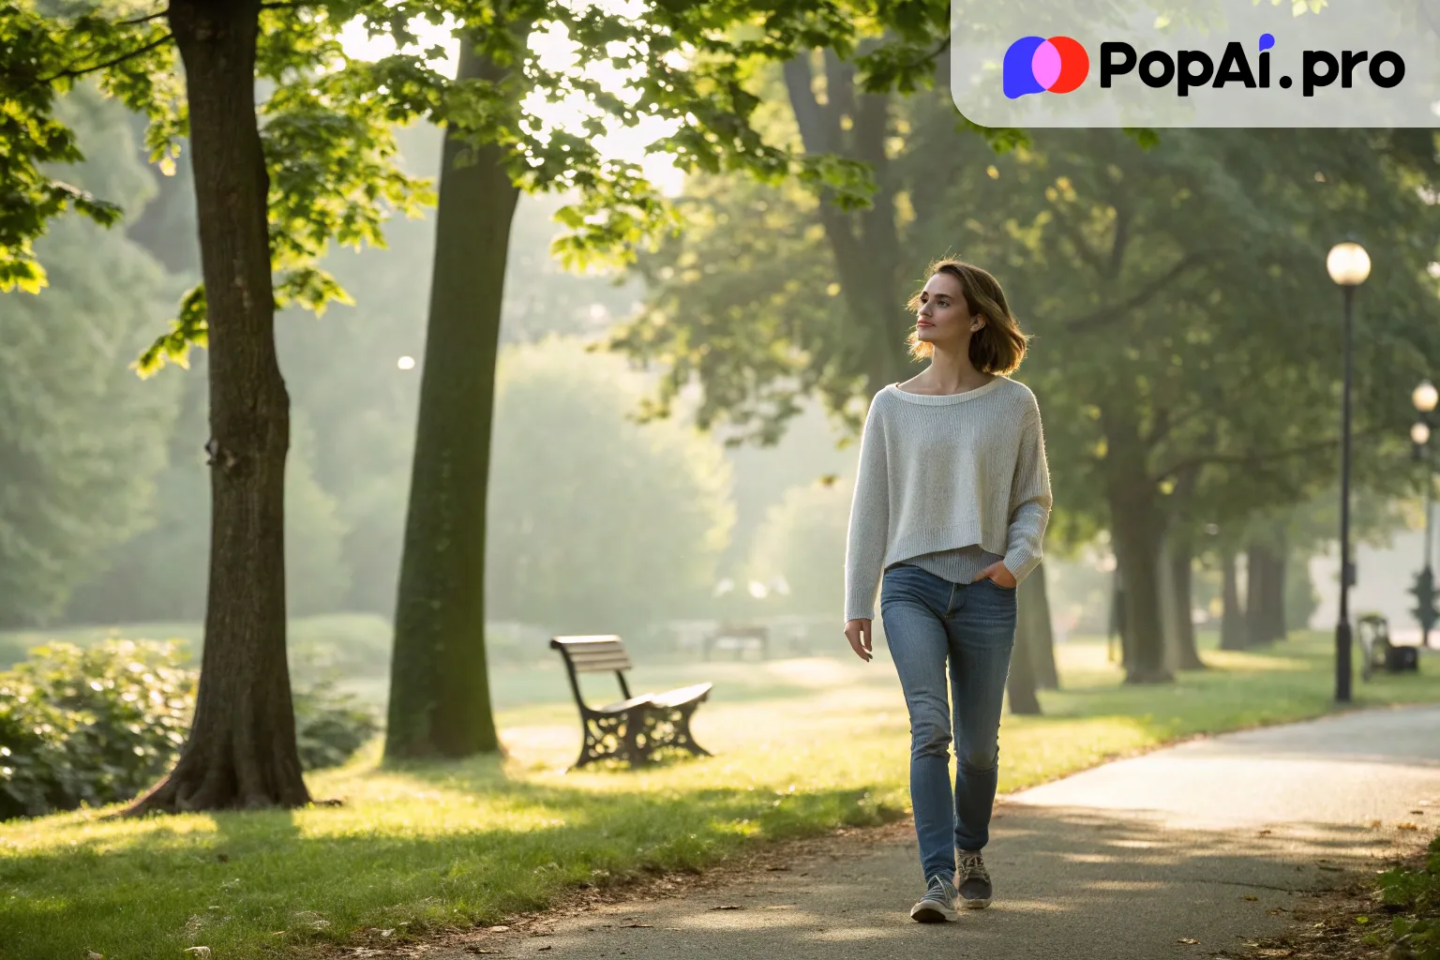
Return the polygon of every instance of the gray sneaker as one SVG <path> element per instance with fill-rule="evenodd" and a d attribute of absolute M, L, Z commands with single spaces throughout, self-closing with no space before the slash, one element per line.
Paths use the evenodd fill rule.
<path fill-rule="evenodd" d="M 955 907 L 956 891 L 953 885 L 940 877 L 934 877 L 930 881 L 924 896 L 913 906 L 910 914 L 913 920 L 923 923 L 932 923 L 952 921 L 958 917 Z"/>
<path fill-rule="evenodd" d="M 958 867 L 956 877 L 960 901 L 967 909 L 984 909 L 990 905 L 993 893 L 992 882 L 979 851 L 967 851 L 959 850 L 957 854 Z"/>

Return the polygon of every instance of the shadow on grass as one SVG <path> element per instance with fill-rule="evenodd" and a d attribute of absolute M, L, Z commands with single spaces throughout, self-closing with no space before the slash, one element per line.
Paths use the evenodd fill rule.
<path fill-rule="evenodd" d="M 370 924 L 415 932 L 431 925 L 469 925 L 544 906 L 565 891 L 651 872 L 696 870 L 753 838 L 786 838 L 840 825 L 876 824 L 901 814 L 870 802 L 865 789 L 820 790 L 790 795 L 721 787 L 635 791 L 564 785 L 508 778 L 497 759 L 447 764 L 405 764 L 375 772 L 396 795 L 331 809 L 207 814 L 212 830 L 158 820 L 129 822 L 121 835 L 106 829 L 0 860 L 0 887 L 11 891 L 0 903 L 0 927 L 7 931 L 0 957 L 175 955 L 194 944 L 233 956 L 260 956 L 277 944 L 344 940 Z"/>

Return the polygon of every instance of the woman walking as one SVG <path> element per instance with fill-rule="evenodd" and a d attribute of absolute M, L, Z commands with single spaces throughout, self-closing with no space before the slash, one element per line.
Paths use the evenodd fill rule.
<path fill-rule="evenodd" d="M 917 318 L 910 340 L 913 355 L 931 361 L 923 372 L 904 383 L 884 386 L 872 401 L 863 433 L 846 554 L 846 635 L 858 657 L 870 661 L 876 583 L 886 638 L 906 699 L 912 735 L 910 785 L 925 891 L 910 916 L 921 923 L 955 919 L 957 903 L 982 909 L 992 902 L 992 882 L 982 859 L 997 785 L 999 721 L 1016 626 L 1016 587 L 1041 561 L 1041 545 L 1052 503 L 1039 410 L 1031 390 L 1006 376 L 1018 368 L 1028 346 L 997 280 L 979 267 L 953 260 L 935 264 L 923 289 L 911 302 Z M 952 729 L 958 761 L 953 793 L 948 779 Z"/>

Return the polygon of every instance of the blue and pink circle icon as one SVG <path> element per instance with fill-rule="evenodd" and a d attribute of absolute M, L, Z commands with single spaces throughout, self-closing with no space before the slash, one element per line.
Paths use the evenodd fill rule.
<path fill-rule="evenodd" d="M 1018 39 L 1007 50 L 1003 61 L 1002 78 L 1004 95 L 1010 99 L 1041 92 L 1068 93 L 1079 87 L 1089 75 L 1089 57 L 1083 46 L 1072 38 L 1061 36 L 1046 38 L 1031 36 Z"/>

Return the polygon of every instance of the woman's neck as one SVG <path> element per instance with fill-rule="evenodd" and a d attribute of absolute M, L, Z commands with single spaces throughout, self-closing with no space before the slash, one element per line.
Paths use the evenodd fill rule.
<path fill-rule="evenodd" d="M 968 340 L 962 350 L 944 350 L 937 344 L 933 350 L 928 368 L 909 382 L 928 393 L 941 394 L 957 394 L 983 386 L 995 379 L 994 375 L 982 373 L 969 360 Z"/>

